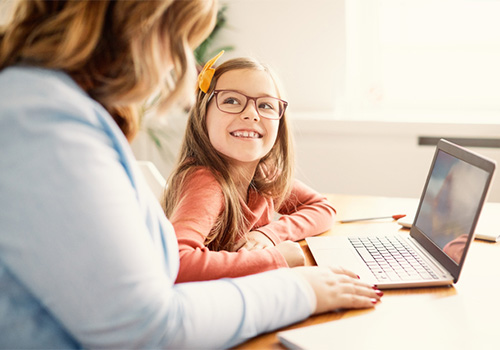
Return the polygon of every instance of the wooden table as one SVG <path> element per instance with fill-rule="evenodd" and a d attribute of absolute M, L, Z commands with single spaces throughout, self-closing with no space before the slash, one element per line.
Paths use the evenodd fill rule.
<path fill-rule="evenodd" d="M 386 290 L 381 302 L 374 309 L 338 311 L 311 317 L 304 321 L 277 331 L 282 331 L 329 322 L 339 327 L 330 327 L 334 332 L 337 328 L 340 334 L 327 335 L 330 339 L 337 336 L 339 349 L 343 349 L 345 345 L 352 349 L 457 349 L 500 349 L 500 243 L 493 243 L 476 240 L 472 243 L 459 282 L 452 287 L 441 287 L 394 290 Z M 418 199 L 341 195 L 329 195 L 328 197 L 338 211 L 338 220 L 399 214 L 414 214 L 418 204 Z M 391 219 L 343 224 L 337 223 L 323 235 L 347 235 L 351 234 L 409 232 Z M 238 346 L 237 349 L 284 349 L 275 332 L 271 332 L 254 338 Z M 316 265 L 305 241 L 301 241 L 308 265 Z M 495 216 L 500 216 L 500 203 L 487 203 L 494 211 L 488 211 L 489 215 L 499 209 Z M 317 348 L 331 348 L 331 343 L 319 342 Z M 400 333 L 396 336 L 392 333 L 394 329 Z M 500 230 L 498 226 L 492 229 Z"/>

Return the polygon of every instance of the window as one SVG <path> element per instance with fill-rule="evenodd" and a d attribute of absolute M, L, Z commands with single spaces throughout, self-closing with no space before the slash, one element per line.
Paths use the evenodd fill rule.
<path fill-rule="evenodd" d="M 350 0 L 345 2 L 346 18 L 346 82 L 345 95 L 338 103 L 336 116 L 342 119 L 381 120 L 423 122 L 486 123 L 500 123 L 500 0 Z"/>

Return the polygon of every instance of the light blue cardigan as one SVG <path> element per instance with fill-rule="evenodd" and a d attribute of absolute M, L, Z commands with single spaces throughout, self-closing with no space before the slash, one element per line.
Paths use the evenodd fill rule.
<path fill-rule="evenodd" d="M 235 279 L 174 285 L 178 267 L 178 251 L 176 237 L 158 202 L 143 179 L 126 139 L 105 109 L 79 88 L 71 78 L 62 72 L 26 67 L 12 67 L 0 72 L 0 348 L 186 348 L 227 348 L 254 336 L 306 318 L 311 314 L 315 301 L 309 285 L 286 269 Z"/>

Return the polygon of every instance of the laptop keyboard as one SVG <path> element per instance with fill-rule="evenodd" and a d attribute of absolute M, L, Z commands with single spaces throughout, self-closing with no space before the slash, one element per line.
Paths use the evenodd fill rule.
<path fill-rule="evenodd" d="M 400 281 L 437 279 L 438 277 L 420 257 L 415 252 L 408 244 L 396 236 L 390 236 L 386 237 L 365 237 L 349 238 L 349 240 L 371 271 L 376 277 L 378 281 Z"/>

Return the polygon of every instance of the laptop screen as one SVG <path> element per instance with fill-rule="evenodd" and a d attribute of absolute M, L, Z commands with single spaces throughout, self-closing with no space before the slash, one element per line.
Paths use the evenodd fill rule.
<path fill-rule="evenodd" d="M 485 185 L 489 180 L 489 172 L 452 156 L 444 151 L 439 150 L 432 170 L 415 225 L 431 240 L 440 248 L 457 264 L 461 261 L 466 243 L 468 239 L 468 235 L 472 233 L 472 229 L 479 206 L 482 205 L 482 200 Z"/>

